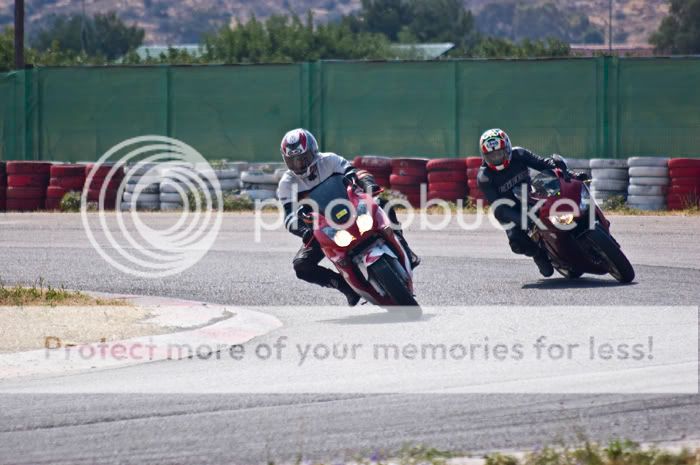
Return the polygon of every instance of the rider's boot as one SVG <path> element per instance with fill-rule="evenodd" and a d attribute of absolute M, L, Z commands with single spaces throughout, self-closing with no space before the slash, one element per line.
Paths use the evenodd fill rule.
<path fill-rule="evenodd" d="M 360 302 L 361 296 L 355 292 L 345 280 L 339 277 L 340 278 L 335 278 L 330 281 L 330 287 L 337 289 L 342 293 L 343 293 L 347 300 L 349 306 L 354 307 Z"/>
<path fill-rule="evenodd" d="M 411 268 L 414 269 L 421 263 L 420 257 L 415 254 L 409 246 L 403 234 L 403 230 L 394 230 L 395 234 L 410 258 Z"/>
<path fill-rule="evenodd" d="M 554 271 L 552 264 L 545 250 L 541 248 L 540 249 L 537 254 L 533 255 L 533 259 L 537 266 L 541 274 L 545 277 L 549 277 L 553 275 Z"/>

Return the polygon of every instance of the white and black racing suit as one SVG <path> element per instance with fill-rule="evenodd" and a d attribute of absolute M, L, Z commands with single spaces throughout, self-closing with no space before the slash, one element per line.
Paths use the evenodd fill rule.
<path fill-rule="evenodd" d="M 344 293 L 350 303 L 349 293 L 355 294 L 339 273 L 319 265 L 324 256 L 319 244 L 313 237 L 312 229 L 297 217 L 296 206 L 298 199 L 302 199 L 308 192 L 331 176 L 337 174 L 348 176 L 354 176 L 359 186 L 366 191 L 378 192 L 379 187 L 369 173 L 364 172 L 358 173 L 352 165 L 344 158 L 334 153 L 319 153 L 319 157 L 312 167 L 308 176 L 300 176 L 288 169 L 279 182 L 277 194 L 284 208 L 285 220 L 285 227 L 292 233 L 302 238 L 304 242 L 292 261 L 296 275 L 299 279 L 325 287 L 329 287 L 337 289 Z M 415 258 L 415 264 L 418 265 L 418 260 L 410 249 L 398 227 L 399 223 L 394 210 L 390 208 L 386 212 L 395 227 L 395 232 L 410 255 Z M 384 207 L 383 202 L 379 202 L 380 206 Z"/>

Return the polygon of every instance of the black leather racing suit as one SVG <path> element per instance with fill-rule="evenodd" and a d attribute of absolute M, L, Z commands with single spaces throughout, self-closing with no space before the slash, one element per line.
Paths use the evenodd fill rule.
<path fill-rule="evenodd" d="M 520 203 L 513 193 L 513 188 L 519 188 L 521 184 L 530 182 L 529 168 L 541 171 L 558 167 L 552 158 L 543 158 L 522 147 L 514 147 L 509 165 L 501 171 L 491 169 L 484 163 L 480 168 L 477 179 L 479 187 L 490 204 L 500 199 L 509 199 L 515 201 L 515 206 L 500 205 L 494 212 L 494 216 L 502 224 L 515 223 L 515 227 L 506 231 L 512 251 L 517 254 L 522 254 L 533 257 L 543 253 L 539 246 L 527 235 L 527 225 L 522 225 L 522 208 Z"/>

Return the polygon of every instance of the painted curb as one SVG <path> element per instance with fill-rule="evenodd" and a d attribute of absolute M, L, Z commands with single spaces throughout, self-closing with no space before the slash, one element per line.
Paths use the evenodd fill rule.
<path fill-rule="evenodd" d="M 0 354 L 0 381 L 21 377 L 35 377 L 66 374 L 89 370 L 118 368 L 163 360 L 176 360 L 195 356 L 202 357 L 241 344 L 281 327 L 283 323 L 271 315 L 237 306 L 213 304 L 179 299 L 94 292 L 90 294 L 98 297 L 129 300 L 138 306 L 148 309 L 153 316 L 147 322 L 181 330 L 173 333 L 138 337 L 117 341 L 84 344 L 56 349 L 44 349 L 6 354 Z"/>

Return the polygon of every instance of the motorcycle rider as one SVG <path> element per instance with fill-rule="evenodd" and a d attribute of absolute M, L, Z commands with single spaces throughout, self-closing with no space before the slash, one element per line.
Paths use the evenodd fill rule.
<path fill-rule="evenodd" d="M 325 287 L 335 288 L 344 294 L 350 306 L 356 306 L 361 297 L 356 293 L 339 273 L 318 265 L 325 256 L 318 242 L 314 239 L 312 228 L 299 218 L 295 208 L 298 198 L 303 198 L 306 193 L 334 174 L 341 174 L 367 192 L 377 192 L 381 189 L 376 183 L 372 175 L 365 171 L 356 169 L 344 158 L 334 153 L 320 153 L 315 137 L 310 132 L 302 128 L 297 128 L 286 133 L 281 142 L 281 155 L 288 169 L 279 182 L 277 194 L 284 208 L 285 225 L 289 232 L 302 238 L 303 243 L 293 260 L 293 267 L 298 278 L 305 281 Z M 385 210 L 394 227 L 395 234 L 411 258 L 411 264 L 414 269 L 421 260 L 412 252 L 403 236 L 401 229 L 397 229 L 399 223 L 393 207 Z M 386 204 L 377 199 L 381 208 Z"/>
<path fill-rule="evenodd" d="M 532 257 L 542 275 L 548 277 L 552 275 L 554 270 L 546 251 L 529 237 L 526 224 L 521 224 L 521 206 L 513 193 L 513 188 L 530 182 L 529 167 L 539 171 L 558 168 L 567 169 L 562 159 L 552 158 L 543 158 L 522 147 L 512 147 L 509 137 L 503 130 L 497 128 L 488 130 L 481 135 L 479 145 L 483 162 L 477 177 L 479 187 L 490 204 L 500 199 L 509 199 L 515 202 L 516 206 L 501 205 L 494 211 L 494 215 L 501 224 L 513 223 L 516 225 L 506 231 L 510 246 L 514 253 Z M 580 180 L 585 180 L 589 177 L 584 173 L 568 172 L 573 177 Z"/>

